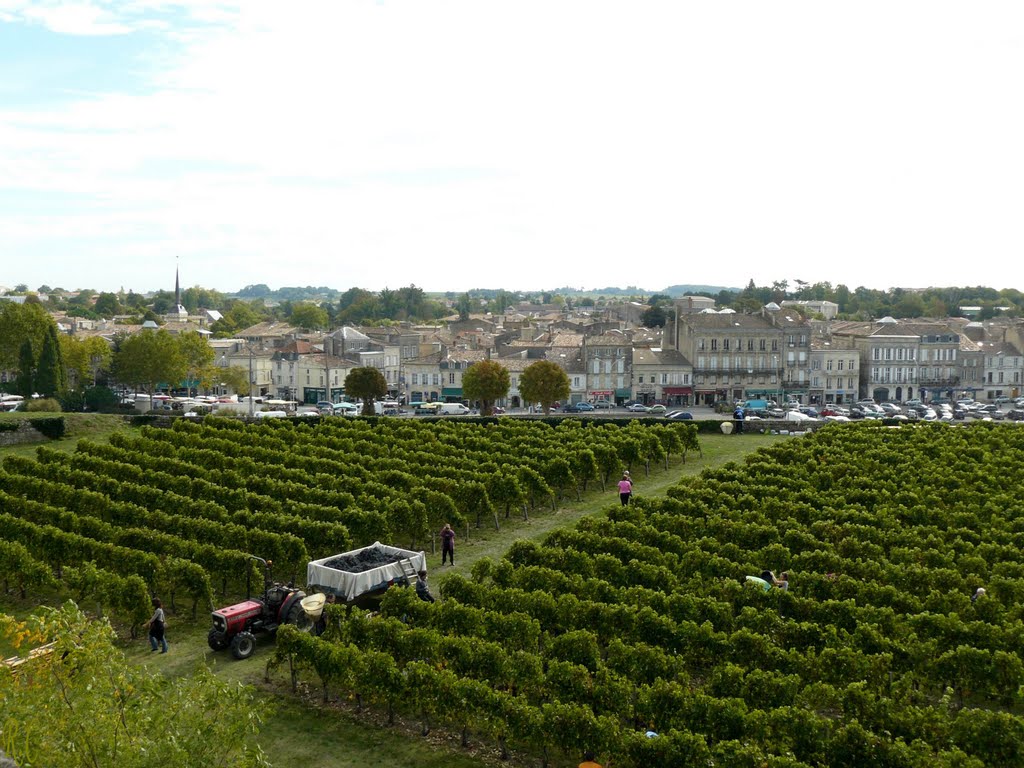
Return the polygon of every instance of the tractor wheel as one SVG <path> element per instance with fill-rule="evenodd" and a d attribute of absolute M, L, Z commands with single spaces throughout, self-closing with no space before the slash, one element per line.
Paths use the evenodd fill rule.
<path fill-rule="evenodd" d="M 303 608 L 300 601 L 297 601 L 289 610 L 288 614 L 285 618 L 284 623 L 293 625 L 302 632 L 308 632 L 312 629 L 313 623 Z"/>
<path fill-rule="evenodd" d="M 224 633 L 216 629 L 211 629 L 208 634 L 208 644 L 211 649 L 215 651 L 223 651 L 228 647 L 229 643 Z"/>
<path fill-rule="evenodd" d="M 230 647 L 233 657 L 238 660 L 243 660 L 252 656 L 256 649 L 256 644 L 255 637 L 251 632 L 243 631 L 234 636 L 230 642 Z"/>

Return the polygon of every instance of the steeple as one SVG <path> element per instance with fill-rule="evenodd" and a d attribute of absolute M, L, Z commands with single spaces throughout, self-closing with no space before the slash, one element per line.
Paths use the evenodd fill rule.
<path fill-rule="evenodd" d="M 179 273 L 179 269 L 176 256 L 176 266 L 175 289 L 175 305 L 180 307 L 181 303 L 180 288 Z"/>

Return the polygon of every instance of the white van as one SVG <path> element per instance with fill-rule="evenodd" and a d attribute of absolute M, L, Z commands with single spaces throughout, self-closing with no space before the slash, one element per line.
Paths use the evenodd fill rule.
<path fill-rule="evenodd" d="M 462 403 L 455 402 L 457 403 L 442 403 L 439 412 L 440 415 L 466 415 L 470 413 L 471 409 Z"/>

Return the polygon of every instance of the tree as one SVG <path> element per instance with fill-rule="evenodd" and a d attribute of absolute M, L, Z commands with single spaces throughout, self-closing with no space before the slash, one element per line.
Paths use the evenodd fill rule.
<path fill-rule="evenodd" d="M 247 370 L 239 366 L 229 366 L 229 367 L 216 369 L 216 376 L 220 377 L 218 383 L 222 383 L 239 395 L 246 396 L 250 395 L 250 388 L 249 375 Z"/>
<path fill-rule="evenodd" d="M 293 307 L 290 318 L 290 322 L 306 330 L 323 329 L 327 327 L 329 318 L 326 310 L 315 304 L 309 303 L 300 303 Z"/>
<path fill-rule="evenodd" d="M 55 324 L 53 320 L 41 304 L 5 302 L 0 302 L 0 370 L 11 370 L 19 368 L 19 362 L 22 352 L 22 345 L 25 340 L 30 342 L 34 362 L 41 351 L 48 327 Z"/>
<path fill-rule="evenodd" d="M 155 393 L 158 383 L 175 386 L 187 375 L 188 365 L 176 340 L 165 330 L 154 331 L 146 330 L 124 339 L 114 357 L 113 364 L 115 377 L 122 383 L 137 386 L 145 384 L 151 394 Z"/>
<path fill-rule="evenodd" d="M 567 399 L 570 393 L 570 384 L 568 376 L 563 369 L 553 362 L 545 360 L 540 360 L 527 367 L 520 378 L 519 388 L 525 402 L 529 403 L 540 402 L 545 415 L 549 414 L 552 404 L 560 400 Z"/>
<path fill-rule="evenodd" d="M 464 293 L 458 297 L 456 306 L 459 316 L 460 321 L 464 321 L 469 319 L 472 306 L 472 302 L 468 293 Z"/>
<path fill-rule="evenodd" d="M 374 401 L 385 396 L 387 392 L 387 382 L 380 370 L 373 367 L 359 367 L 351 370 L 346 377 L 344 386 L 346 395 L 363 400 L 363 415 L 374 416 Z"/>
<path fill-rule="evenodd" d="M 33 385 L 35 370 L 35 359 L 33 354 L 31 340 L 25 339 L 22 343 L 19 356 L 18 365 L 18 373 L 15 383 L 15 391 L 23 397 L 28 399 L 33 393 Z"/>
<path fill-rule="evenodd" d="M 0 614 L 0 634 L 25 656 L 20 644 L 53 642 L 53 650 L 24 662 L 26 674 L 0 674 L 0 698 L 4 703 L 4 725 L 17 723 L 17 731 L 0 731 L 8 758 L 21 765 L 61 765 L 76 768 L 99 765 L 132 768 L 167 765 L 195 768 L 217 765 L 226 768 L 256 768 L 267 765 L 254 738 L 263 720 L 251 689 L 220 680 L 203 666 L 195 674 L 169 677 L 128 662 L 115 644 L 115 635 L 107 621 L 91 621 L 71 602 L 58 609 L 43 609 L 40 615 L 21 622 Z"/>
<path fill-rule="evenodd" d="M 209 386 L 211 369 L 214 358 L 214 352 L 205 338 L 196 331 L 189 331 L 178 335 L 177 340 L 178 346 L 186 367 L 186 376 L 190 394 L 195 384 L 200 382 L 205 386 Z"/>
<path fill-rule="evenodd" d="M 113 317 L 121 312 L 121 306 L 116 294 L 107 292 L 99 294 L 92 310 L 102 317 Z"/>
<path fill-rule="evenodd" d="M 491 415 L 493 407 L 496 401 L 506 396 L 510 387 L 510 376 L 507 368 L 492 360 L 485 360 L 473 364 L 465 372 L 463 378 L 463 392 L 465 397 L 471 400 L 479 400 L 481 404 L 481 414 L 485 416 Z"/>
<path fill-rule="evenodd" d="M 667 314 L 664 308 L 658 304 L 650 307 L 642 313 L 640 321 L 643 326 L 647 328 L 664 327 L 667 319 Z"/>
<path fill-rule="evenodd" d="M 45 336 L 35 373 L 34 382 L 36 392 L 48 397 L 60 397 L 68 390 L 68 379 L 62 354 L 62 349 L 58 339 L 56 326 L 51 323 Z"/>

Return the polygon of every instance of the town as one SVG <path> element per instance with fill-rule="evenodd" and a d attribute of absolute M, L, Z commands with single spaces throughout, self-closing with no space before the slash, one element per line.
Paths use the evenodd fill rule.
<path fill-rule="evenodd" d="M 163 331 L 173 336 L 195 333 L 213 350 L 203 371 L 192 370 L 184 381 L 156 383 L 163 400 L 138 401 L 138 409 L 172 408 L 171 395 L 205 395 L 210 400 L 273 402 L 291 408 L 346 403 L 345 378 L 354 368 L 375 367 L 387 381 L 387 400 L 399 407 L 464 402 L 463 375 L 476 361 L 495 361 L 509 371 L 509 394 L 494 405 L 512 413 L 530 408 L 518 389 L 521 372 L 538 360 L 554 361 L 568 377 L 571 393 L 562 407 L 632 407 L 657 410 L 753 401 L 848 408 L 859 400 L 900 403 L 974 401 L 1001 405 L 1019 398 L 1024 357 L 1024 326 L 1017 307 L 986 308 L 987 319 L 976 319 L 982 306 L 956 306 L 954 315 L 939 318 L 882 316 L 876 319 L 845 319 L 836 300 L 786 298 L 785 284 L 772 286 L 778 301 L 756 302 L 753 283 L 738 294 L 688 295 L 572 301 L 545 293 L 528 301 L 509 293 L 494 308 L 467 295 L 437 303 L 434 320 L 406 319 L 364 323 L 332 322 L 322 306 L 312 301 L 289 301 L 289 313 L 238 326 L 258 317 L 250 304 L 234 300 L 232 318 L 213 306 L 186 310 L 177 273 L 174 293 L 164 292 L 134 315 L 126 313 L 116 294 L 74 295 L 75 305 L 88 311 L 48 310 L 62 336 L 80 342 L 99 339 L 112 351 L 134 334 Z M 23 340 L 6 333 L 6 356 L 0 359 L 0 387 L 10 390 L 18 375 L 17 354 Z M 70 376 L 105 381 L 133 400 L 131 381 L 116 381 L 93 354 L 92 371 L 70 370 Z M 48 293 L 0 289 L 0 303 L 49 305 Z M 423 292 L 412 286 L 401 290 L 423 306 Z"/>

